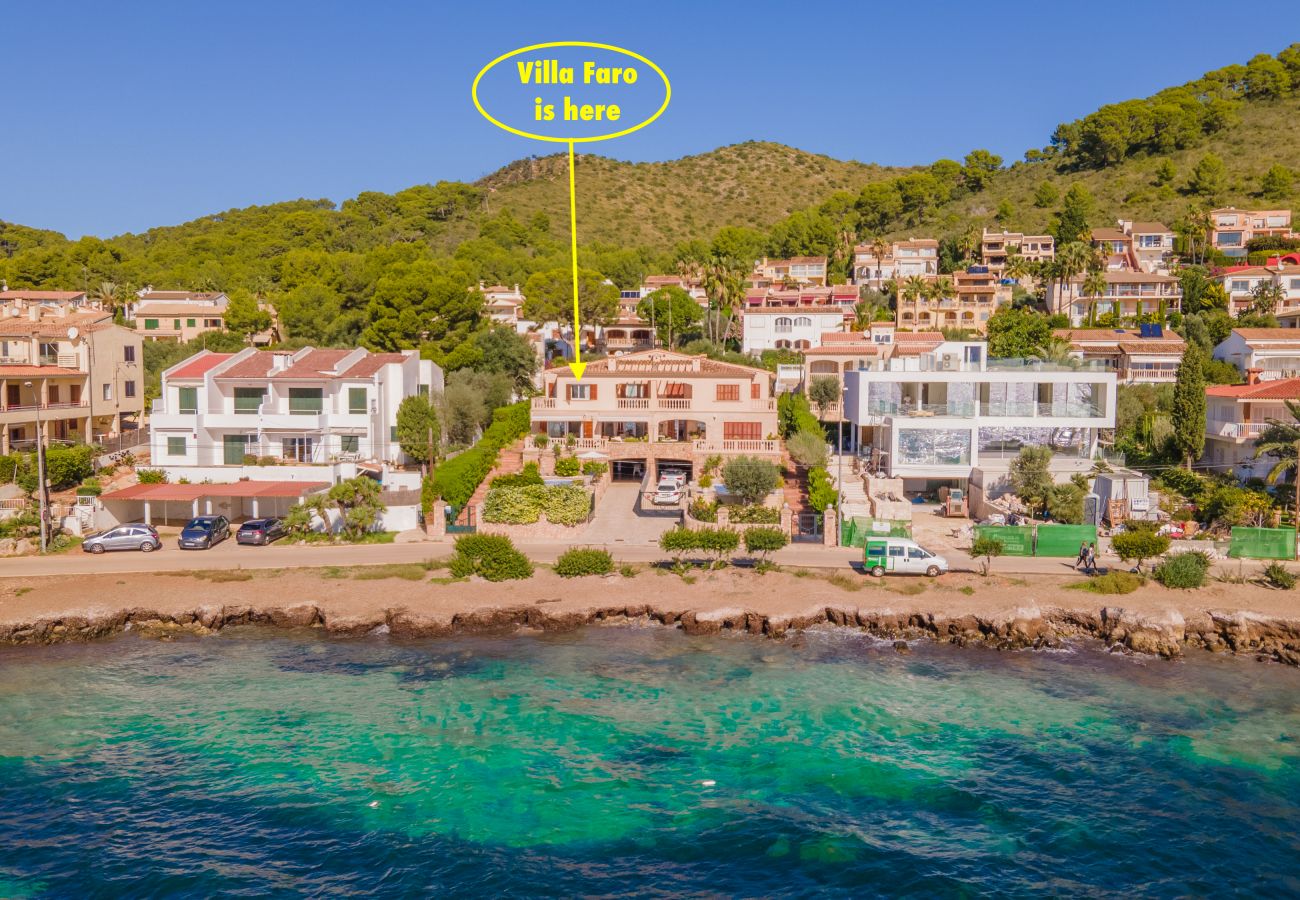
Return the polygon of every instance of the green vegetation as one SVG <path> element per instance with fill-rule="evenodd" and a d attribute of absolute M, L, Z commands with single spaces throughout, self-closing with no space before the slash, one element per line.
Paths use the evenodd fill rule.
<path fill-rule="evenodd" d="M 738 456 L 725 463 L 722 470 L 722 475 L 728 494 L 740 498 L 742 502 L 752 505 L 761 503 L 765 497 L 781 485 L 780 471 L 776 465 L 768 461 L 748 456 Z"/>
<path fill-rule="evenodd" d="M 689 529 L 679 526 L 662 534 L 659 541 L 661 549 L 673 556 L 676 565 L 681 566 L 686 555 L 695 552 L 712 554 L 719 565 L 740 546 L 741 534 L 729 528 L 711 528 Z"/>
<path fill-rule="evenodd" d="M 543 516 L 551 524 L 575 526 L 586 521 L 590 510 L 590 496 L 584 488 L 574 485 L 534 485 L 492 487 L 488 492 L 483 503 L 483 519 L 488 522 L 506 524 L 530 524 L 538 522 Z"/>
<path fill-rule="evenodd" d="M 1156 533 L 1148 527 L 1140 527 L 1143 523 L 1130 523 L 1130 529 L 1111 538 L 1111 547 L 1120 558 L 1127 562 L 1132 561 L 1140 571 L 1143 561 L 1164 554 L 1169 548 L 1170 538 Z"/>
<path fill-rule="evenodd" d="M 162 484 L 168 481 L 167 475 L 162 469 L 137 469 L 136 474 L 139 484 Z"/>
<path fill-rule="evenodd" d="M 555 475 L 563 477 L 568 477 L 577 476 L 581 470 L 581 462 L 574 456 L 569 456 L 565 457 L 557 457 L 554 468 Z"/>
<path fill-rule="evenodd" d="M 972 557 L 984 559 L 981 565 L 981 574 L 986 577 L 990 574 L 993 559 L 1002 555 L 1005 548 L 1002 540 L 989 536 L 979 535 L 972 543 L 970 553 Z"/>
<path fill-rule="evenodd" d="M 590 548 L 570 548 L 557 559 L 553 570 L 563 578 L 611 574 L 615 568 L 611 554 L 606 550 Z"/>
<path fill-rule="evenodd" d="M 1145 579 L 1138 574 L 1121 571 L 1112 571 L 1086 580 L 1065 585 L 1070 589 L 1087 591 L 1103 595 L 1119 595 L 1132 593 L 1145 584 Z"/>
<path fill-rule="evenodd" d="M 745 530 L 743 534 L 744 545 L 747 553 L 759 556 L 761 562 L 767 562 L 769 555 L 783 548 L 788 542 L 788 538 L 785 532 L 779 528 L 771 527 L 753 527 Z"/>
<path fill-rule="evenodd" d="M 1167 588 L 1176 589 L 1189 589 L 1200 588 L 1206 583 L 1210 560 L 1204 554 L 1197 552 L 1184 552 L 1170 555 L 1162 560 L 1152 571 L 1152 577 Z"/>
<path fill-rule="evenodd" d="M 809 504 L 819 512 L 824 513 L 826 509 L 836 503 L 838 495 L 828 471 L 820 466 L 808 470 L 808 490 Z"/>
<path fill-rule="evenodd" d="M 529 426 L 529 404 L 525 401 L 495 410 L 492 422 L 475 446 L 439 464 L 429 479 L 429 485 L 425 492 L 431 510 L 433 499 L 439 498 L 455 507 L 461 507 L 470 500 L 478 486 L 487 476 L 495 465 L 500 450 L 526 434 Z"/>
<path fill-rule="evenodd" d="M 312 521 L 318 517 L 328 523 L 335 517 L 338 524 L 338 535 L 343 541 L 358 542 L 366 535 L 375 531 L 386 508 L 380 497 L 381 488 L 378 481 L 365 475 L 334 484 L 328 491 L 307 496 L 304 502 L 293 507 L 283 520 L 288 533 L 308 537 L 312 532 Z M 333 539 L 328 528 L 324 537 Z"/>
<path fill-rule="evenodd" d="M 451 577 L 462 578 L 477 575 L 489 581 L 519 580 L 531 577 L 533 573 L 532 563 L 515 548 L 509 537 L 480 534 L 463 535 L 456 540 L 455 553 L 449 567 Z"/>
<path fill-rule="evenodd" d="M 787 440 L 786 446 L 791 457 L 798 464 L 807 468 L 824 468 L 828 462 L 829 456 L 825 439 L 820 429 L 815 432 L 805 430 L 797 432 Z"/>
<path fill-rule="evenodd" d="M 397 439 L 403 453 L 422 464 L 430 464 L 436 457 L 440 442 L 440 425 L 434 404 L 426 396 L 412 395 L 403 399 L 397 410 L 396 423 Z"/>
<path fill-rule="evenodd" d="M 1274 561 L 1263 570 L 1262 577 L 1265 583 L 1272 587 L 1283 590 L 1292 590 L 1297 583 L 1297 575 L 1280 562 Z"/>

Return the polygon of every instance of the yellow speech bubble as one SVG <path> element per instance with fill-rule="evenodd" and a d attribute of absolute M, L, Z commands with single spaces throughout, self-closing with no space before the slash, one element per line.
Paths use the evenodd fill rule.
<path fill-rule="evenodd" d="M 480 70 L 473 81 L 471 92 L 474 105 L 487 120 L 501 129 L 529 139 L 566 144 L 595 142 L 612 139 L 632 133 L 654 122 L 667 108 L 671 95 L 671 85 L 664 71 L 651 60 L 635 52 L 617 46 L 594 42 L 574 41 L 559 41 L 531 45 L 508 52 L 491 61 Z M 485 109 L 478 96 L 478 90 L 481 79 L 495 66 L 517 55 L 545 49 L 562 47 L 577 47 L 592 48 L 619 53 L 643 62 L 651 68 L 662 80 L 665 92 L 662 104 L 650 117 L 631 127 L 612 133 L 592 136 L 571 138 L 536 134 L 513 127 L 498 120 Z"/>

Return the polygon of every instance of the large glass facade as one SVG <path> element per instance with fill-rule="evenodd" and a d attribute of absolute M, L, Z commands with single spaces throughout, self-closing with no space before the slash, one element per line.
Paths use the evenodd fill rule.
<path fill-rule="evenodd" d="M 985 427 L 979 429 L 978 446 L 981 460 L 1016 457 L 1024 447 L 1039 446 L 1049 447 L 1057 454 L 1079 457 L 1085 457 L 1089 454 L 1092 443 L 1092 429 L 1031 427 Z"/>
<path fill-rule="evenodd" d="M 898 430 L 898 450 L 896 464 L 922 466 L 969 465 L 971 458 L 971 431 L 967 429 L 905 429 Z"/>

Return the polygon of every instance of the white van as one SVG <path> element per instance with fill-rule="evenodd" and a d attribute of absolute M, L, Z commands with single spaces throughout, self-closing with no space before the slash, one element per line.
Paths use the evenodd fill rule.
<path fill-rule="evenodd" d="M 935 577 L 948 571 L 949 565 L 946 559 L 927 550 L 911 539 L 890 537 L 874 538 L 868 536 L 864 550 L 864 570 L 874 577 L 881 577 L 887 574 L 923 574 L 930 577 Z"/>

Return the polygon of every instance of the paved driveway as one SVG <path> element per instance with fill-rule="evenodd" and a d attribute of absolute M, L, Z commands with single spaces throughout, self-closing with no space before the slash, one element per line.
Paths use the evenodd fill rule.
<path fill-rule="evenodd" d="M 583 543 L 612 545 L 636 545 L 657 544 L 661 534 L 675 525 L 680 520 L 663 510 L 657 514 L 641 510 L 640 498 L 641 484 L 632 482 L 613 482 L 597 505 L 593 519 L 580 538 Z M 648 511 L 653 508 L 647 501 L 644 505 Z"/>

